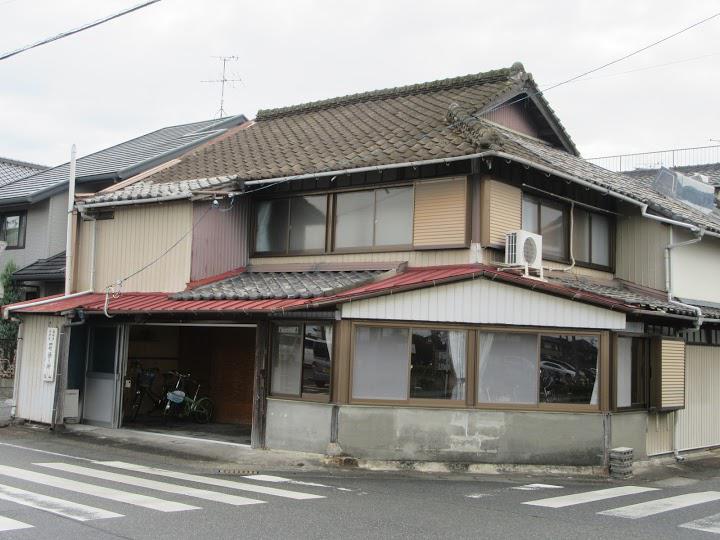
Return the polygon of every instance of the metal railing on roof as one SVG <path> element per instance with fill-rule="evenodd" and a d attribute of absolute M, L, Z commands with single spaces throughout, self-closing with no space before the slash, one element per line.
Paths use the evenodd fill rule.
<path fill-rule="evenodd" d="M 657 169 L 661 167 L 671 168 L 675 167 L 700 165 L 720 162 L 720 145 L 706 146 L 674 149 L 628 154 L 605 156 L 586 159 L 590 162 L 607 169 L 618 172 L 623 172 L 641 169 Z"/>

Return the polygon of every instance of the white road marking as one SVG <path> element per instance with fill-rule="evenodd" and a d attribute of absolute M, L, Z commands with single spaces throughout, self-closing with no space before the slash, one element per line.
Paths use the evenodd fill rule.
<path fill-rule="evenodd" d="M 10 501 L 22 505 L 34 508 L 72 519 L 79 521 L 86 521 L 119 517 L 124 515 L 77 503 L 24 490 L 2 484 L 0 484 L 0 499 Z"/>
<path fill-rule="evenodd" d="M 331 488 L 332 487 L 324 484 L 300 481 L 289 479 L 287 478 L 269 475 L 252 475 L 244 476 L 244 478 L 259 481 L 274 483 L 285 483 L 315 487 Z"/>
<path fill-rule="evenodd" d="M 116 461 L 97 461 L 96 463 L 100 465 L 138 472 L 183 480 L 215 486 L 247 491 L 299 500 L 326 498 L 324 496 L 306 493 L 296 492 L 228 480 L 172 471 L 151 467 Z"/>
<path fill-rule="evenodd" d="M 50 455 L 84 461 L 91 462 L 94 461 L 88 458 L 74 456 L 66 454 L 33 448 L 14 444 L 8 443 L 4 443 L 0 442 L 0 446 L 5 446 L 17 449 L 29 451 Z"/>
<path fill-rule="evenodd" d="M 680 525 L 680 527 L 690 529 L 706 532 L 717 534 L 720 534 L 720 514 L 713 515 Z"/>
<path fill-rule="evenodd" d="M 31 528 L 34 526 L 6 517 L 0 516 L 0 532 Z"/>
<path fill-rule="evenodd" d="M 475 494 L 471 494 L 465 495 L 466 498 L 479 499 L 485 497 L 490 496 L 489 494 L 481 493 L 473 493 Z"/>
<path fill-rule="evenodd" d="M 720 492 L 714 491 L 708 491 L 706 492 L 692 493 L 675 496 L 608 510 L 599 513 L 599 514 L 630 519 L 638 519 L 665 512 L 705 503 L 720 500 Z"/>
<path fill-rule="evenodd" d="M 535 483 L 536 484 L 529 484 L 521 486 L 515 486 L 510 489 L 525 491 L 534 491 L 544 489 L 562 489 L 563 486 Z"/>
<path fill-rule="evenodd" d="M 558 508 L 593 502 L 612 498 L 622 496 L 637 494 L 652 491 L 657 491 L 657 488 L 653 488 L 636 486 L 623 486 L 618 487 L 578 493 L 574 494 L 525 502 L 522 504 L 553 508 Z"/>
<path fill-rule="evenodd" d="M 228 494 L 162 482 L 137 477 L 63 463 L 36 463 L 35 465 L 95 478 L 175 494 L 183 495 L 206 500 L 239 506 L 258 504 L 263 504 L 265 501 Z"/>
<path fill-rule="evenodd" d="M 173 512 L 200 509 L 198 507 L 157 498 L 100 486 L 79 482 L 68 479 L 8 466 L 0 465 L 0 474 L 26 481 L 42 484 L 48 486 L 107 499 L 114 501 L 143 507 L 164 512 Z"/>

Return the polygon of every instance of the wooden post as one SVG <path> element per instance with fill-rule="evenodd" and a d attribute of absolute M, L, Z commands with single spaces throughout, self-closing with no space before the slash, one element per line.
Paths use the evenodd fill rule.
<path fill-rule="evenodd" d="M 265 448 L 266 406 L 267 367 L 268 359 L 269 325 L 267 321 L 258 321 L 256 328 L 255 359 L 252 421 L 251 438 L 251 447 L 260 449 Z"/>

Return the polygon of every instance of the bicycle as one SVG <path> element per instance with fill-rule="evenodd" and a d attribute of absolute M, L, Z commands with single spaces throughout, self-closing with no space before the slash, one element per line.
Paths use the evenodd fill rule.
<path fill-rule="evenodd" d="M 207 423 L 211 420 L 214 407 L 213 402 L 207 397 L 198 397 L 201 385 L 196 381 L 190 379 L 190 374 L 183 374 L 176 371 L 169 372 L 177 378 L 175 389 L 167 392 L 164 413 L 165 417 L 175 416 L 179 418 L 183 418 L 190 417 L 194 422 L 203 424 Z M 184 389 L 188 381 L 195 385 L 195 391 L 192 397 L 188 396 Z"/>
<path fill-rule="evenodd" d="M 165 406 L 167 382 L 163 383 L 163 390 L 160 394 L 156 394 L 152 389 L 156 378 L 159 372 L 158 368 L 143 368 L 139 361 L 134 364 L 136 369 L 135 378 L 135 394 L 130 409 L 130 421 L 135 422 L 143 403 L 146 399 L 151 402 L 152 408 L 149 412 L 149 414 L 157 410 L 162 410 Z"/>

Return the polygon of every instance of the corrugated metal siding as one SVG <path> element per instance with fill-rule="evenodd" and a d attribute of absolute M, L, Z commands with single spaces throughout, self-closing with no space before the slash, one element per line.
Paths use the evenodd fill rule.
<path fill-rule="evenodd" d="M 65 321 L 64 317 L 37 315 L 24 315 L 22 318 L 24 327 L 21 357 L 18 362 L 17 405 L 17 417 L 36 422 L 51 423 L 54 397 L 55 393 L 55 382 L 44 382 L 42 376 L 46 339 L 47 327 L 54 327 L 60 328 Z M 58 352 L 62 344 L 62 339 L 58 344 Z"/>
<path fill-rule="evenodd" d="M 373 253 L 345 254 L 339 254 L 308 256 L 276 257 L 254 257 L 250 259 L 250 264 L 254 265 L 269 264 L 312 263 L 346 263 L 369 262 L 399 262 L 406 261 L 412 266 L 436 266 L 460 264 L 466 264 L 471 261 L 471 249 L 447 249 L 445 250 L 412 251 Z"/>
<path fill-rule="evenodd" d="M 522 204 L 522 191 L 518 188 L 506 183 L 486 178 L 483 183 L 482 194 L 482 216 L 483 230 L 481 234 L 483 245 L 492 245 L 505 246 L 505 235 L 508 231 L 520 229 L 522 224 L 521 214 Z"/>
<path fill-rule="evenodd" d="M 342 318 L 361 318 L 387 320 L 403 320 L 544 326 L 607 329 L 623 329 L 625 325 L 625 314 L 521 288 L 481 279 L 450 284 L 347 303 L 342 306 Z"/>
<path fill-rule="evenodd" d="M 616 250 L 616 274 L 619 278 L 648 287 L 665 291 L 664 250 L 669 241 L 669 228 L 664 224 L 638 216 L 619 216 L 617 221 Z"/>
<path fill-rule="evenodd" d="M 96 264 L 95 291 L 104 291 L 105 287 L 134 272 L 157 258 L 185 235 L 184 239 L 154 264 L 123 284 L 123 292 L 174 292 L 183 290 L 190 279 L 191 251 L 192 234 L 187 234 L 191 229 L 193 214 L 192 202 L 184 202 L 160 204 L 143 204 L 115 209 L 114 219 L 96 221 L 97 231 L 95 258 Z M 88 276 L 78 280 L 78 290 L 89 285 L 89 258 L 92 224 L 86 221 L 82 227 L 78 258 L 80 274 Z"/>
<path fill-rule="evenodd" d="M 660 393 L 661 401 L 660 408 L 685 407 L 685 344 L 683 341 L 661 340 L 661 384 Z"/>
<path fill-rule="evenodd" d="M 248 257 L 248 210 L 249 206 L 246 197 L 236 197 L 232 209 L 225 211 L 213 210 L 198 223 L 198 221 L 207 211 L 207 202 L 193 204 L 194 221 L 199 224 L 193 230 L 192 247 L 191 280 L 195 280 L 222 273 L 246 265 Z"/>
<path fill-rule="evenodd" d="M 467 241 L 468 225 L 468 202 L 467 197 L 468 191 L 466 177 L 431 181 L 424 181 L 416 183 L 415 192 L 415 202 L 413 244 L 418 247 L 465 245 Z"/>
<path fill-rule="evenodd" d="M 686 351 L 686 367 L 687 387 L 686 408 L 678 412 L 678 449 L 687 450 L 720 445 L 720 385 L 720 347 L 694 346 L 687 346 Z"/>
<path fill-rule="evenodd" d="M 648 420 L 646 438 L 646 451 L 648 456 L 657 455 L 672 452 L 673 448 L 674 418 L 675 413 L 672 412 L 668 413 L 656 413 L 648 415 Z"/>

